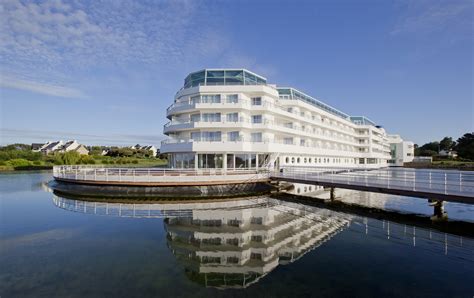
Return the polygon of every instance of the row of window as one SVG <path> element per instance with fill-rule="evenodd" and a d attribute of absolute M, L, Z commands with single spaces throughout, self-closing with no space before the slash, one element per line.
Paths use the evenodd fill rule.
<path fill-rule="evenodd" d="M 194 96 L 190 98 L 190 103 L 192 104 L 205 103 L 220 103 L 224 102 L 229 103 L 236 103 L 240 100 L 238 94 L 230 94 L 223 96 L 219 94 L 208 94 L 206 95 L 200 95 Z M 252 97 L 251 100 L 251 104 L 254 105 L 262 105 L 262 98 L 260 97 Z"/>
<path fill-rule="evenodd" d="M 320 164 L 331 163 L 342 164 L 340 163 L 349 164 L 356 163 L 356 159 L 352 158 L 340 158 L 318 157 L 285 157 L 285 164 Z"/>
<path fill-rule="evenodd" d="M 224 154 L 197 154 L 197 158 L 198 168 L 223 168 L 224 157 L 225 159 L 226 157 L 227 169 L 233 169 L 256 168 L 258 164 L 259 168 L 267 166 L 270 160 L 270 156 L 267 154 L 259 154 L 252 153 L 248 154 L 227 154 L 225 157 Z M 196 154 L 192 153 L 174 153 L 169 155 L 169 166 L 173 168 L 195 168 Z"/>

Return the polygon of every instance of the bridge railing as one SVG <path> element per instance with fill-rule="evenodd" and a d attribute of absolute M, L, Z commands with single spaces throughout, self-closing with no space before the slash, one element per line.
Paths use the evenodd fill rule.
<path fill-rule="evenodd" d="M 395 189 L 441 193 L 447 195 L 465 195 L 474 197 L 474 172 L 450 170 L 446 171 L 439 170 L 435 170 L 397 169 L 388 168 L 371 170 L 367 169 L 322 168 L 310 167 L 283 167 L 277 172 L 273 172 L 272 176 L 305 180 L 309 182 L 333 183 L 364 186 L 369 187 L 378 187 L 390 189 Z"/>
<path fill-rule="evenodd" d="M 268 178 L 268 169 L 184 169 L 162 168 L 139 168 L 113 167 L 74 165 L 53 166 L 53 177 L 61 179 L 84 181 L 121 182 L 188 182 L 205 181 L 210 179 L 214 181 L 243 180 L 248 180 L 249 177 L 255 177 L 255 179 L 263 179 Z"/>

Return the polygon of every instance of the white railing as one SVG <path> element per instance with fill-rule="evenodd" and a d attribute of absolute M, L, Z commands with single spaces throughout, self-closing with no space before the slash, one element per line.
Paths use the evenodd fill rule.
<path fill-rule="evenodd" d="M 129 182 L 144 183 L 148 182 L 157 183 L 175 183 L 179 182 L 183 183 L 202 182 L 203 184 L 211 182 L 242 181 L 247 181 L 251 176 L 253 180 L 264 180 L 269 178 L 269 171 L 266 169 L 184 169 L 162 168 L 129 168 L 123 167 L 119 168 L 98 166 L 80 165 L 53 166 L 53 177 L 60 179 L 75 181 L 119 182 Z"/>
<path fill-rule="evenodd" d="M 449 170 L 432 170 L 404 169 L 388 168 L 372 170 L 364 169 L 330 168 L 310 167 L 283 167 L 277 172 L 272 173 L 271 176 L 276 177 L 296 179 L 311 182 L 332 183 L 381 188 L 397 190 L 405 190 L 438 194 L 464 196 L 474 198 L 474 172 Z"/>

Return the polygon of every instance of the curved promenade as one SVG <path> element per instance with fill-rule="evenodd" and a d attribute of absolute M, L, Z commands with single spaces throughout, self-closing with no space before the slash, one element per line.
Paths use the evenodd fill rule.
<path fill-rule="evenodd" d="M 203 186 L 267 182 L 269 178 L 268 170 L 250 170 L 244 169 L 240 170 L 203 169 L 197 170 L 158 168 L 113 168 L 89 166 L 55 166 L 53 169 L 53 178 L 58 181 L 97 185 L 124 186 Z"/>

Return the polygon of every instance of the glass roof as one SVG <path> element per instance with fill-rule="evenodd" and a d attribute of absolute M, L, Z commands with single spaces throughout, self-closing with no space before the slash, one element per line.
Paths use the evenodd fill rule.
<path fill-rule="evenodd" d="M 204 85 L 267 85 L 267 80 L 263 77 L 244 69 L 205 69 L 200 71 L 189 74 L 185 79 L 184 86 L 186 88 Z"/>
<path fill-rule="evenodd" d="M 332 114 L 347 120 L 350 116 L 324 103 L 293 88 L 277 88 L 281 99 L 301 100 L 326 111 Z"/>
<path fill-rule="evenodd" d="M 376 126 L 376 124 L 372 121 L 366 117 L 364 116 L 351 116 L 350 119 L 353 123 L 360 125 L 369 125 Z"/>

